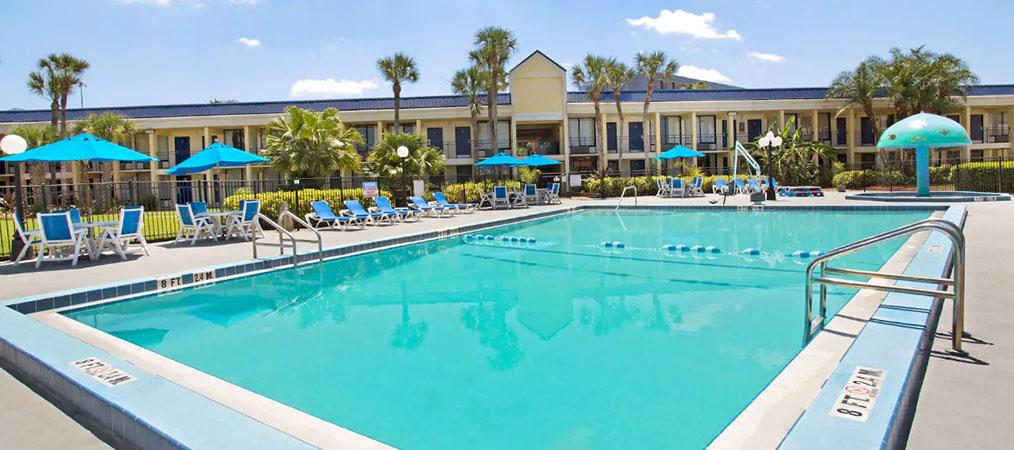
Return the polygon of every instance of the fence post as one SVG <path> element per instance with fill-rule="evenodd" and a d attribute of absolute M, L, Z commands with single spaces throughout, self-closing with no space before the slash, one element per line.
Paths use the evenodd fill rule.
<path fill-rule="evenodd" d="M 137 201 L 137 199 L 134 181 L 133 179 L 132 179 L 128 181 L 130 193 L 131 203 L 132 205 L 136 205 Z"/>

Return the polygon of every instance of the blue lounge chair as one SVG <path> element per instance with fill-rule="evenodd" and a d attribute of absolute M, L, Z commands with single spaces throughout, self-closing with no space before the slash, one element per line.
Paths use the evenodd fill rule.
<path fill-rule="evenodd" d="M 761 191 L 761 189 L 757 179 L 755 178 L 751 178 L 749 179 L 748 180 L 748 189 L 750 193 L 759 192 Z"/>
<path fill-rule="evenodd" d="M 432 214 L 438 216 L 444 216 L 449 215 L 452 209 L 441 205 L 432 205 L 426 202 L 422 197 L 416 196 L 409 197 L 411 204 L 408 206 L 420 210 L 424 214 Z"/>
<path fill-rule="evenodd" d="M 727 194 L 730 188 L 726 179 L 719 178 L 714 181 L 713 188 L 713 193 L 718 194 Z"/>
<path fill-rule="evenodd" d="M 436 202 L 441 206 L 448 207 L 452 208 L 457 211 L 462 211 L 473 214 L 478 204 L 474 203 L 459 203 L 453 204 L 448 202 L 442 192 L 436 192 L 433 194 Z M 533 193 L 534 191 L 534 185 L 530 185 L 533 187 Z"/>
<path fill-rule="evenodd" d="M 747 187 L 741 178 L 735 178 L 734 183 L 735 181 L 736 193 L 739 194 L 748 194 L 749 192 Z"/>
<path fill-rule="evenodd" d="M 340 215 L 355 217 L 368 223 L 378 224 L 385 220 L 389 223 L 393 224 L 397 214 L 377 212 L 370 212 L 361 205 L 358 200 L 351 199 L 349 200 L 345 200 L 344 203 L 347 209 L 341 211 Z"/>
<path fill-rule="evenodd" d="M 373 198 L 376 206 L 370 209 L 371 212 L 378 212 L 390 214 L 394 214 L 396 218 L 402 221 L 408 218 L 414 218 L 418 221 L 422 212 L 418 210 L 403 208 L 394 208 L 386 197 L 381 196 Z"/>
<path fill-rule="evenodd" d="M 337 225 L 343 230 L 347 230 L 350 225 L 359 225 L 361 229 L 365 227 L 365 221 L 355 217 L 335 215 L 327 201 L 315 201 L 310 204 L 314 212 L 308 213 L 304 216 L 305 220 L 316 228 L 323 223 L 327 224 L 330 229 Z"/>

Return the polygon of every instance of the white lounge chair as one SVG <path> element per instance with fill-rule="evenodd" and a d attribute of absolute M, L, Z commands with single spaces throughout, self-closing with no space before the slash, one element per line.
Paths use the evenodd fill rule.
<path fill-rule="evenodd" d="M 121 259 L 126 260 L 126 253 L 129 252 L 130 243 L 136 240 L 146 255 L 150 257 L 150 252 L 146 241 L 143 235 L 143 206 L 136 207 L 125 207 L 121 208 L 119 222 L 118 226 L 105 228 L 100 231 L 101 235 L 100 240 L 96 251 L 98 255 L 108 248 L 120 255 Z"/>
<path fill-rule="evenodd" d="M 86 228 L 74 229 L 70 213 L 43 213 L 36 215 L 40 226 L 41 240 L 35 267 L 40 268 L 47 250 L 49 250 L 48 261 L 72 261 L 72 266 L 76 266 L 82 249 L 87 250 L 88 231 Z M 69 256 L 63 256 L 68 247 L 72 248 L 73 254 Z"/>
<path fill-rule="evenodd" d="M 180 224 L 180 228 L 173 245 L 177 244 L 182 240 L 190 240 L 191 245 L 194 245 L 198 239 L 209 236 L 217 243 L 217 236 L 214 230 L 214 227 L 209 217 L 195 217 L 194 213 L 189 204 L 176 204 L 176 210 Z"/>

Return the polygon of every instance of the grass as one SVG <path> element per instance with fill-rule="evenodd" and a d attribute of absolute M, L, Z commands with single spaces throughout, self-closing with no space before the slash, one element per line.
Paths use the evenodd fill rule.
<path fill-rule="evenodd" d="M 179 224 L 175 211 L 145 211 L 143 220 L 144 226 L 143 230 L 146 240 L 153 241 L 174 238 L 179 230 Z M 0 256 L 5 257 L 11 253 L 11 243 L 14 238 L 15 226 L 12 217 L 0 218 Z M 112 221 L 119 220 L 118 212 L 88 216 L 83 218 L 86 222 Z M 38 222 L 33 216 L 25 220 L 25 229 L 29 230 L 38 229 Z"/>

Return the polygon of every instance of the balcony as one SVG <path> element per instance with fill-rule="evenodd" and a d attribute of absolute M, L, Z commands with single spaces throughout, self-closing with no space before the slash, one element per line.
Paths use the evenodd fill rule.
<path fill-rule="evenodd" d="M 124 171 L 139 171 L 150 170 L 151 164 L 150 162 L 119 162 L 119 170 Z"/>
<path fill-rule="evenodd" d="M 540 138 L 538 141 L 538 153 L 542 155 L 561 155 L 562 153 L 560 144 L 560 140 L 556 138 Z"/>
<path fill-rule="evenodd" d="M 673 147 L 677 145 L 681 145 L 689 147 L 691 144 L 691 135 L 663 135 L 662 138 L 662 146 L 667 149 Z"/>
<path fill-rule="evenodd" d="M 491 153 L 492 154 L 509 150 L 511 146 L 509 138 L 507 139 L 497 139 L 497 147 L 496 151 Z M 487 139 L 480 139 L 478 142 L 478 148 L 480 152 L 492 150 L 492 144 L 491 140 Z"/>
<path fill-rule="evenodd" d="M 701 134 L 697 137 L 698 141 L 696 150 L 700 152 L 710 152 L 725 151 L 726 147 L 725 143 L 727 139 L 725 134 Z"/>
<path fill-rule="evenodd" d="M 1010 143 L 1010 128 L 1007 126 L 993 126 L 985 128 L 986 143 Z"/>
<path fill-rule="evenodd" d="M 471 141 L 460 141 L 461 148 L 458 148 L 459 143 L 455 141 L 444 141 L 436 145 L 430 144 L 434 147 L 443 149 L 445 158 L 450 159 L 471 158 Z"/>
<path fill-rule="evenodd" d="M 865 132 L 861 131 L 856 131 L 854 137 L 855 141 L 855 145 L 864 147 L 875 146 L 877 141 L 876 136 L 870 131 Z"/>

